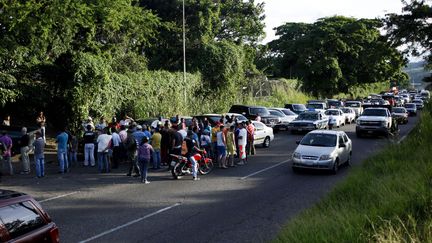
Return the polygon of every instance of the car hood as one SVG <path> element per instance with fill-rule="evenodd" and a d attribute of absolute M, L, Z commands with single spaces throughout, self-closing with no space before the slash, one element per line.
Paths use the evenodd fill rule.
<path fill-rule="evenodd" d="M 309 123 L 313 124 L 317 121 L 315 120 L 295 120 L 290 123 Z"/>
<path fill-rule="evenodd" d="M 335 147 L 322 147 L 314 146 L 298 145 L 297 149 L 294 151 L 301 154 L 302 155 L 314 156 L 329 155 L 335 150 Z"/>
<path fill-rule="evenodd" d="M 361 121 L 386 121 L 386 117 L 380 116 L 361 116 L 356 120 Z"/>

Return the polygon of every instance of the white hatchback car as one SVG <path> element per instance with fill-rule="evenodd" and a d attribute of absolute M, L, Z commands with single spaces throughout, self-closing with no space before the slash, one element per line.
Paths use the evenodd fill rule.
<path fill-rule="evenodd" d="M 320 130 L 316 130 L 310 132 L 303 137 L 301 141 L 297 142 L 299 144 L 292 156 L 292 166 L 294 173 L 300 169 L 310 169 L 329 170 L 336 174 L 339 168 L 339 166 L 345 163 L 349 165 L 351 163 L 352 149 L 352 142 L 345 132 L 332 130 L 330 131 Z"/>
<path fill-rule="evenodd" d="M 268 147 L 270 146 L 270 142 L 273 141 L 274 137 L 273 128 L 267 126 L 263 123 L 258 121 L 252 121 L 253 125 L 255 126 L 254 141 L 254 145 L 261 145 L 264 147 Z"/>

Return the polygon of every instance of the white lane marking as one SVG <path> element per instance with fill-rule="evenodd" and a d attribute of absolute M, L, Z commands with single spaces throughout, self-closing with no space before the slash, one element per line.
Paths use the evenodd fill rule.
<path fill-rule="evenodd" d="M 43 203 L 49 201 L 61 198 L 72 195 L 80 192 L 78 191 L 74 191 L 76 192 L 72 192 L 70 193 L 64 194 L 54 197 L 46 199 L 39 201 L 39 203 Z"/>
<path fill-rule="evenodd" d="M 111 233 L 119 230 L 126 227 L 139 222 L 143 220 L 153 216 L 161 213 L 168 210 L 178 206 L 182 204 L 181 203 L 177 203 L 167 207 L 166 207 L 157 211 L 142 217 L 134 220 L 122 225 L 116 227 L 92 237 L 84 240 L 79 242 L 81 243 L 85 243 L 96 239 Z"/>
<path fill-rule="evenodd" d="M 287 159 L 289 160 L 286 160 L 274 165 L 258 171 L 248 175 L 240 178 L 240 180 L 243 180 L 258 174 L 264 172 L 273 168 L 289 162 L 290 160 L 291 162 L 291 159 Z"/>

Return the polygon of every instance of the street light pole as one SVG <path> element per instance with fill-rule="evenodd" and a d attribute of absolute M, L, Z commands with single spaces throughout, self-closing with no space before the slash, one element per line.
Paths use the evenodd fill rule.
<path fill-rule="evenodd" d="M 182 19 L 183 27 L 183 77 L 184 85 L 186 85 L 186 48 L 185 49 L 186 45 L 185 30 L 185 0 L 182 1 L 183 15 Z M 184 101 L 186 104 L 186 86 L 184 88 Z"/>

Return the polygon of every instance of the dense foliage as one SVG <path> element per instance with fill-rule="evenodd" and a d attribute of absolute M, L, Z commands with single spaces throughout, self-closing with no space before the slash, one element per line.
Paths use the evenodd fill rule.
<path fill-rule="evenodd" d="M 247 82 L 247 74 L 257 72 L 254 63 L 255 44 L 263 37 L 263 4 L 257 4 L 253 1 L 227 0 L 216 3 L 209 0 L 186 0 L 186 29 L 187 77 L 183 81 L 182 69 L 182 1 L 172 0 L 167 1 L 105 0 L 97 1 L 75 0 L 19 0 L 15 1 L 1 0 L 0 7 L 0 104 L 3 108 L 1 113 L 12 112 L 14 116 L 31 116 L 40 110 L 45 110 L 51 122 L 58 126 L 68 124 L 76 127 L 87 115 L 108 117 L 126 112 L 138 118 L 179 113 L 191 114 L 202 111 L 222 111 L 238 99 L 243 84 Z"/>
<path fill-rule="evenodd" d="M 387 81 L 400 82 L 408 78 L 401 70 L 405 63 L 403 58 L 396 48 L 392 47 L 386 37 L 381 35 L 379 29 L 382 25 L 380 21 L 376 20 L 350 18 L 338 16 L 320 19 L 313 24 L 301 23 L 288 23 L 276 28 L 278 39 L 273 41 L 269 44 L 271 52 L 269 56 L 275 62 L 274 75 L 288 77 L 297 77 L 303 81 L 304 90 L 312 93 L 316 96 L 328 97 L 340 92 L 347 93 L 351 86 Z"/>
<path fill-rule="evenodd" d="M 58 127 L 67 124 L 77 128 L 81 120 L 89 115 L 109 117 L 126 113 L 138 118 L 179 113 L 190 114 L 201 112 L 225 112 L 234 102 L 254 102 L 248 87 L 254 87 L 262 77 L 261 72 L 267 72 L 279 77 L 296 77 L 302 80 L 301 88 L 309 94 L 299 96 L 302 101 L 311 94 L 315 96 L 329 96 L 341 93 L 359 93 L 351 87 L 370 87 L 366 84 L 401 80 L 406 77 L 399 71 L 403 61 L 400 55 L 379 32 L 380 22 L 373 20 L 359 20 L 342 17 L 324 18 L 313 24 L 291 23 L 278 27 L 279 38 L 268 45 L 258 45 L 264 35 L 264 3 L 257 3 L 253 0 L 185 0 L 185 25 L 187 73 L 183 80 L 183 43 L 182 0 L 102 0 L 98 1 L 78 0 L 0 0 L 0 97 L 1 115 L 12 112 L 14 116 L 31 117 L 40 110 L 44 110 L 52 123 Z M 272 89 L 275 97 L 257 103 L 274 104 L 283 103 L 289 92 L 282 85 Z"/>

